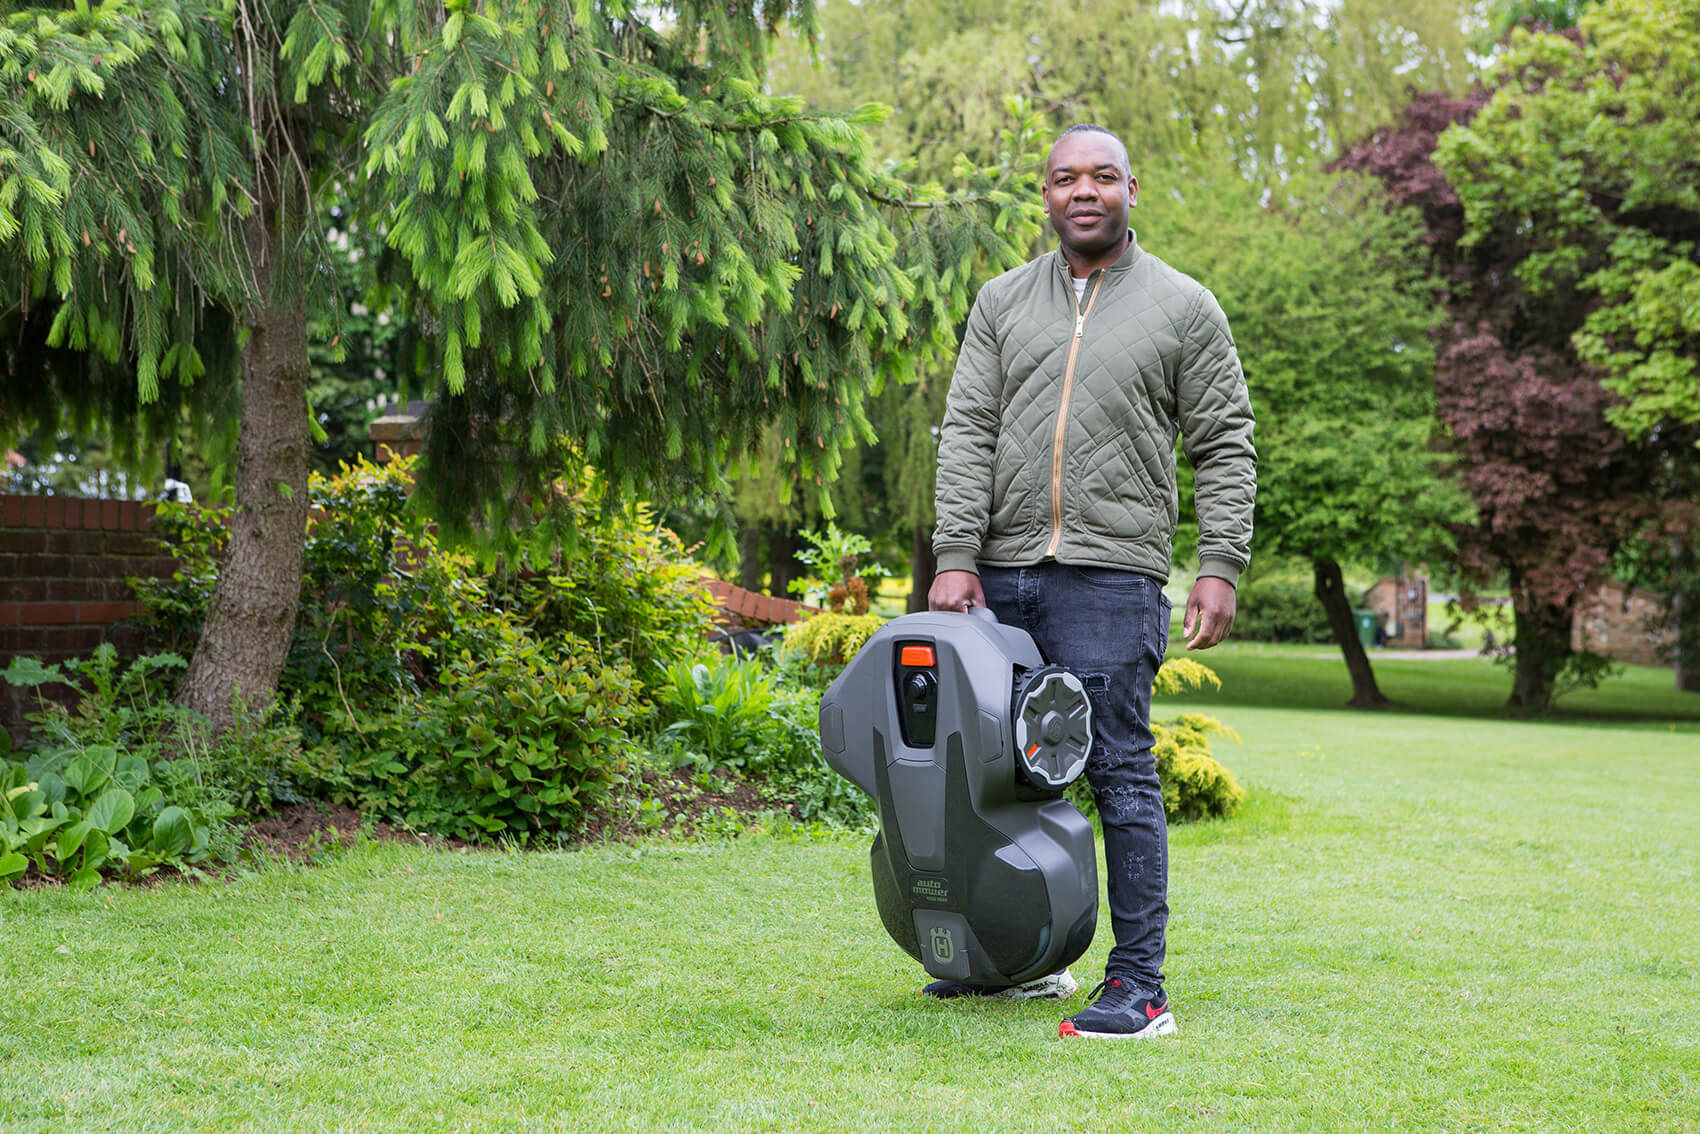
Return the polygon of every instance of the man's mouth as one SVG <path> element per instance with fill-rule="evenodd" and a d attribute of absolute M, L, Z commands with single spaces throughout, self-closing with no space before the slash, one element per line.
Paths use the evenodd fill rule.
<path fill-rule="evenodd" d="M 1085 210 L 1079 211 L 1072 211 L 1067 214 L 1070 219 L 1083 220 L 1088 220 L 1099 219 L 1107 215 L 1101 211 Z"/>

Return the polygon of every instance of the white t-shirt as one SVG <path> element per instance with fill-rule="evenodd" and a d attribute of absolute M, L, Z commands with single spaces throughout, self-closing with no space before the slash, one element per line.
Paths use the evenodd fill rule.
<path fill-rule="evenodd" d="M 1077 298 L 1077 303 L 1084 299 L 1085 290 L 1090 278 L 1079 278 L 1070 276 Z"/>

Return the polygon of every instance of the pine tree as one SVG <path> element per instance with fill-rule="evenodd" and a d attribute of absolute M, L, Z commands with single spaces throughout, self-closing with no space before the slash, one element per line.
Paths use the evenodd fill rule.
<path fill-rule="evenodd" d="M 96 408 L 116 372 L 132 375 L 138 407 L 159 401 L 164 382 L 241 392 L 231 551 L 181 698 L 219 722 L 240 690 L 252 701 L 274 688 L 295 620 L 306 504 L 308 328 L 335 317 L 322 208 L 345 197 L 362 229 L 382 232 L 394 253 L 378 281 L 421 330 L 414 364 L 433 381 L 421 494 L 450 532 L 502 538 L 535 514 L 564 455 L 593 461 L 626 493 L 720 486 L 725 468 L 771 424 L 786 441 L 784 457 L 807 480 L 829 481 L 847 444 L 867 435 L 866 396 L 950 348 L 969 297 L 971 261 L 1015 262 L 1034 233 L 1033 207 L 1009 192 L 1031 141 L 1027 123 L 997 165 L 963 170 L 956 195 L 899 181 L 872 162 L 863 130 L 880 112 L 824 113 L 763 92 L 764 49 L 780 19 L 811 29 L 813 5 L 450 0 L 440 8 L 389 0 L 113 0 L 96 8 L 83 1 L 13 11 L 0 26 L 0 286 L 9 322 L 31 329 L 13 369 L 39 368 L 50 351 L 72 402 Z"/>

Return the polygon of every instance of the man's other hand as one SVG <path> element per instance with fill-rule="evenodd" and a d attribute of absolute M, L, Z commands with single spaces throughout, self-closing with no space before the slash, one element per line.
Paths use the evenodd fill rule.
<path fill-rule="evenodd" d="M 1183 623 L 1183 635 L 1189 650 L 1210 648 L 1224 640 L 1230 631 L 1236 612 L 1236 592 L 1234 586 L 1224 579 L 1212 576 L 1204 576 L 1197 579 L 1188 597 Z"/>
<path fill-rule="evenodd" d="M 954 570 L 939 572 L 935 577 L 928 594 L 929 610 L 963 612 L 974 606 L 986 606 L 979 576 L 975 572 Z"/>

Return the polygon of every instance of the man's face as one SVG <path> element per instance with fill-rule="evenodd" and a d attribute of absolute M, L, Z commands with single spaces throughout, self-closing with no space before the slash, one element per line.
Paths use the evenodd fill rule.
<path fill-rule="evenodd" d="M 1137 197 L 1137 181 L 1130 176 L 1126 152 L 1111 135 L 1095 132 L 1083 132 L 1066 136 L 1054 144 L 1047 161 L 1043 198 L 1051 223 L 1065 248 L 1087 254 L 1103 252 L 1116 246 L 1128 230 L 1129 212 Z"/>

